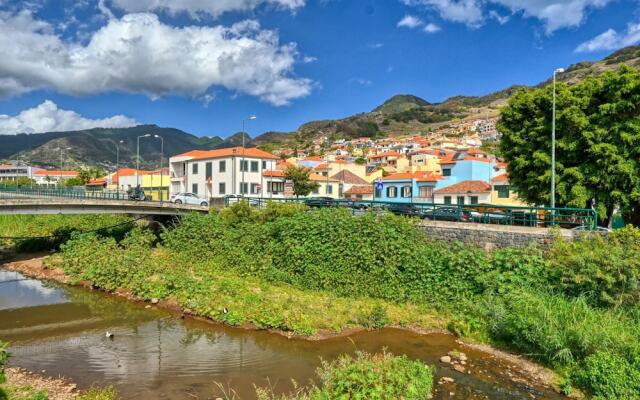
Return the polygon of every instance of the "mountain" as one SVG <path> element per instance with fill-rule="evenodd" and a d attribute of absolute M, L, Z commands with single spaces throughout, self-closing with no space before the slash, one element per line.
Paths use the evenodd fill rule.
<path fill-rule="evenodd" d="M 380 106 L 373 110 L 375 112 L 381 112 L 386 114 L 390 114 L 407 111 L 412 109 L 430 105 L 430 103 L 423 99 L 413 95 L 397 95 L 387 100 Z"/>
<path fill-rule="evenodd" d="M 220 137 L 197 137 L 177 129 L 169 128 L 161 128 L 155 125 L 141 125 L 135 127 L 110 129 L 100 128 L 78 131 L 9 135 L 0 136 L 0 159 L 23 160 L 33 164 L 49 168 L 61 168 L 61 162 L 65 169 L 82 167 L 88 165 L 97 165 L 110 168 L 116 165 L 117 143 L 122 142 L 119 146 L 119 166 L 136 166 L 137 136 L 152 135 L 140 139 L 140 168 L 159 168 L 161 153 L 161 140 L 152 136 L 157 134 L 163 138 L 165 165 L 167 157 L 194 149 L 213 149 L 226 142 Z M 61 148 L 63 149 L 61 161 Z"/>

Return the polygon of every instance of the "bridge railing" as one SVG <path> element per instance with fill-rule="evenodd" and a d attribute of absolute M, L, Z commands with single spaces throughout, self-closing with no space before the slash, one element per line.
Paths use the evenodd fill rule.
<path fill-rule="evenodd" d="M 558 226 L 562 228 L 592 230 L 597 227 L 598 215 L 594 209 L 570 208 L 558 208 L 527 206 L 509 206 L 486 204 L 474 204 L 456 205 L 440 203 L 401 203 L 372 200 L 352 200 L 321 198 L 292 198 L 278 199 L 255 197 L 238 198 L 230 197 L 225 199 L 225 205 L 230 205 L 235 202 L 247 201 L 250 206 L 263 208 L 270 202 L 298 203 L 317 208 L 333 207 L 338 208 L 349 208 L 355 215 L 368 211 L 382 212 L 387 211 L 395 214 L 415 217 L 427 220 L 460 222 L 535 227 L 549 227 Z"/>
<path fill-rule="evenodd" d="M 34 186 L 0 185 L 0 198 L 57 198 L 80 199 L 113 200 L 128 200 L 129 198 L 126 192 L 120 191 L 90 191 L 71 188 L 46 188 Z"/>

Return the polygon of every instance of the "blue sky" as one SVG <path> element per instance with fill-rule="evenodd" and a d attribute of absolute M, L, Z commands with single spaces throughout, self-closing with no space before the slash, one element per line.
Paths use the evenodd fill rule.
<path fill-rule="evenodd" d="M 173 0 L 40 0 L 22 1 L 0 0 L 0 129 L 0 134 L 76 129 L 98 126 L 129 126 L 140 122 L 178 128 L 200 136 L 226 136 L 240 130 L 243 117 L 254 114 L 259 118 L 246 126 L 252 137 L 268 130 L 289 131 L 310 120 L 338 118 L 373 109 L 391 95 L 409 93 L 435 103 L 457 94 L 482 95 L 515 84 L 535 84 L 548 78 L 553 70 L 579 61 L 600 59 L 616 49 L 640 42 L 640 3 L 636 0 Z"/>

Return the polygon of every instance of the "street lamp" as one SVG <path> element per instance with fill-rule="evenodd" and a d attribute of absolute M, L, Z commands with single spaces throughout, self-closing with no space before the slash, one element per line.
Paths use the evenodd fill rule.
<path fill-rule="evenodd" d="M 124 143 L 124 140 L 120 140 L 115 143 L 116 147 L 116 169 L 115 174 L 117 183 L 116 186 L 116 194 L 119 198 L 119 145 Z"/>
<path fill-rule="evenodd" d="M 58 187 L 61 187 L 62 180 L 63 162 L 63 150 L 71 150 L 71 148 L 69 147 L 64 148 L 60 147 L 59 149 L 60 151 L 60 171 L 59 176 Z"/>
<path fill-rule="evenodd" d="M 550 204 L 551 208 L 555 208 L 555 188 L 556 190 L 555 182 L 556 166 L 555 168 L 556 157 L 555 153 L 556 141 L 556 75 L 559 73 L 564 73 L 564 68 L 559 68 L 554 70 L 553 77 L 553 85 L 552 126 L 552 143 L 551 180 L 551 199 Z"/>
<path fill-rule="evenodd" d="M 137 136 L 137 148 L 136 167 L 136 182 L 137 186 L 135 187 L 140 187 L 139 178 L 139 163 L 140 159 L 139 155 L 140 139 L 141 138 L 149 137 L 152 135 L 150 134 L 144 134 L 146 135 Z"/>
<path fill-rule="evenodd" d="M 245 182 L 244 178 L 245 168 L 246 170 L 245 163 L 245 122 L 248 121 L 255 120 L 258 118 L 254 115 L 252 115 L 242 120 L 242 150 L 241 171 L 242 173 L 240 191 L 241 195 L 246 194 L 248 193 L 242 193 Z"/>
<path fill-rule="evenodd" d="M 155 138 L 159 138 L 161 141 L 161 146 L 160 167 L 160 181 L 159 188 L 160 186 L 159 195 L 159 200 L 163 202 L 163 192 L 162 188 L 163 180 L 163 152 L 164 142 L 163 137 L 157 134 L 154 135 Z"/>

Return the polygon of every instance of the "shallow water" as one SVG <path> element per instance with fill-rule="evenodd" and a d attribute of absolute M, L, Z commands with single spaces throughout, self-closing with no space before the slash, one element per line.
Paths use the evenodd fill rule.
<path fill-rule="evenodd" d="M 436 385 L 435 399 L 556 399 L 565 398 L 546 388 L 528 385 L 514 366 L 481 352 L 463 348 L 451 336 L 442 334 L 423 335 L 392 329 L 360 333 L 345 337 L 316 342 L 286 338 L 276 334 L 232 328 L 188 318 L 182 320 L 179 315 L 86 289 L 54 286 L 37 280 L 27 279 L 17 273 L 0 270 L 0 339 L 11 342 L 12 364 L 52 376 L 66 376 L 82 386 L 114 384 L 123 399 L 210 399 L 222 395 L 219 385 L 236 392 L 241 399 L 255 399 L 254 385 L 271 388 L 277 393 L 290 392 L 294 387 L 292 380 L 305 385 L 313 380 L 321 359 L 331 360 L 344 353 L 353 353 L 358 350 L 377 352 L 385 348 L 395 354 L 406 354 L 436 367 L 436 382 L 442 375 L 454 378 L 454 384 Z M 439 363 L 439 357 L 454 349 L 464 351 L 469 358 L 465 374 Z M 106 330 L 115 334 L 111 340 L 105 336 Z"/>

